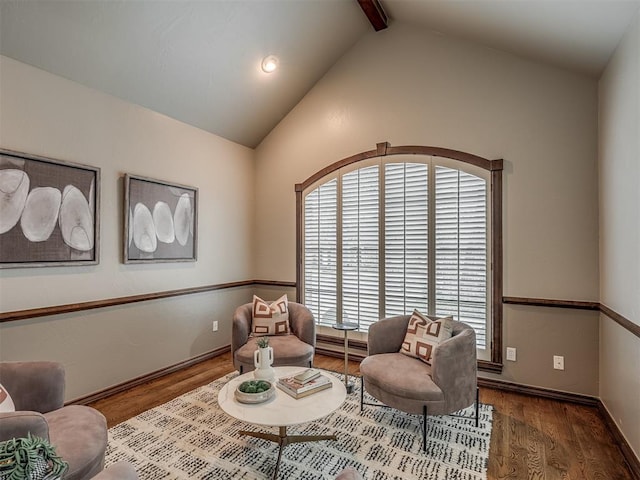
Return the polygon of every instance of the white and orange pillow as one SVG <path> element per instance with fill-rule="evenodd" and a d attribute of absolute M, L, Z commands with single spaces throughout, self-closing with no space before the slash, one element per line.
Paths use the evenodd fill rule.
<path fill-rule="evenodd" d="M 277 335 L 281 335 L 290 333 L 289 320 L 289 313 L 287 296 L 286 294 L 273 302 L 269 303 L 260 298 L 255 295 L 253 296 L 252 315 L 252 332 L 254 336 Z"/>
<path fill-rule="evenodd" d="M 400 350 L 402 354 L 417 358 L 430 365 L 433 354 L 433 350 L 442 342 L 452 336 L 453 319 L 451 316 L 442 318 L 437 318 L 433 319 L 424 315 L 415 309 L 409 320 L 406 335 Z"/>

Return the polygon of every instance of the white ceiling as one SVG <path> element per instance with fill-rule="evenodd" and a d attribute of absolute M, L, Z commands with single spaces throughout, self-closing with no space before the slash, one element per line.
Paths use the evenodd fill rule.
<path fill-rule="evenodd" d="M 256 146 L 350 47 L 372 28 L 355 0 L 37 0 L 0 0 L 0 50 L 1 54 L 156 111 L 250 147 Z M 597 77 L 602 71 L 625 30 L 640 8 L 640 0 L 381 0 L 393 28 L 394 22 L 405 22 Z M 282 65 L 275 73 L 265 74 L 258 68 L 262 57 L 276 53 Z"/>

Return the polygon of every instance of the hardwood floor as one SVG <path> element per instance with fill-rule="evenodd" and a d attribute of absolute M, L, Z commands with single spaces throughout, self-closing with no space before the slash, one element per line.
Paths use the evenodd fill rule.
<path fill-rule="evenodd" d="M 617 445 L 596 408 L 578 405 L 485 388 L 480 389 L 480 401 L 494 406 L 493 429 L 490 447 L 488 474 L 488 480 L 516 479 L 521 480 L 634 480 Z M 126 391 L 89 404 L 106 415 L 109 428 L 157 405 L 164 403 L 199 386 L 206 384 L 234 370 L 230 354 L 225 354 Z M 340 372 L 344 372 L 344 361 L 340 359 L 316 354 L 315 363 L 317 367 Z M 350 374 L 359 375 L 359 363 L 350 361 Z"/>

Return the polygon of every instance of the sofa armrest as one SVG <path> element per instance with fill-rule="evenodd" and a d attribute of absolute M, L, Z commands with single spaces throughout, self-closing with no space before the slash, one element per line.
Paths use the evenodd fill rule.
<path fill-rule="evenodd" d="M 376 322 L 369 327 L 368 340 L 368 355 L 373 355 L 377 354 L 398 352 L 400 349 L 404 340 L 410 316 L 407 314 L 383 319 Z"/>
<path fill-rule="evenodd" d="M 233 357 L 235 351 L 237 350 L 247 343 L 251 331 L 252 319 L 252 303 L 248 303 L 238 307 L 235 311 L 233 318 L 232 325 L 231 353 Z"/>
<path fill-rule="evenodd" d="M 316 342 L 316 329 L 314 316 L 310 310 L 304 305 L 294 302 L 288 302 L 289 314 L 289 319 L 292 331 L 299 339 L 312 346 L 315 348 Z"/>
<path fill-rule="evenodd" d="M 335 480 L 362 480 L 362 476 L 352 467 L 346 467 L 336 478 Z"/>
<path fill-rule="evenodd" d="M 444 393 L 448 406 L 448 410 L 452 411 L 469 406 L 475 401 L 475 397 L 477 385 L 477 360 L 475 331 L 469 326 L 457 332 L 454 336 L 443 342 L 434 349 L 431 363 L 432 367 L 432 379 Z"/>
<path fill-rule="evenodd" d="M 0 381 L 11 396 L 17 410 L 27 410 L 45 413 L 60 408 L 64 405 L 65 375 L 64 367 L 58 362 L 34 361 L 32 362 L 0 362 Z"/>
<path fill-rule="evenodd" d="M 120 461 L 113 464 L 96 475 L 91 480 L 136 480 L 139 478 L 132 464 L 126 461 Z"/>
<path fill-rule="evenodd" d="M 18 411 L 14 412 L 8 412 L 0 413 L 0 441 L 5 441 L 14 438 L 19 438 L 26 437 L 28 433 L 49 440 L 49 431 L 48 424 L 43 414 L 32 411 Z"/>

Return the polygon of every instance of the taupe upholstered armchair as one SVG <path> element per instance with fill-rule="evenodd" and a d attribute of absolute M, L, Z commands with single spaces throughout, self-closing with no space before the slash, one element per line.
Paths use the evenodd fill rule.
<path fill-rule="evenodd" d="M 422 415 L 423 449 L 426 449 L 427 415 L 440 415 L 451 414 L 475 403 L 475 420 L 478 427 L 478 408 L 477 363 L 475 331 L 466 324 L 454 320 L 451 338 L 444 341 L 434 349 L 431 365 L 399 352 L 406 334 L 410 315 L 403 315 L 380 320 L 371 326 L 368 335 L 368 356 L 361 362 L 360 369 L 362 382 L 361 395 L 361 411 L 367 405 L 380 405 L 364 402 L 364 391 L 386 406 L 408 413 Z"/>
<path fill-rule="evenodd" d="M 316 340 L 315 321 L 312 312 L 305 306 L 295 302 L 288 302 L 291 334 L 269 336 L 269 345 L 273 348 L 274 356 L 273 366 L 281 366 L 286 365 L 312 367 Z M 237 308 L 233 317 L 231 350 L 235 368 L 242 373 L 254 370 L 254 353 L 257 348 L 256 337 L 251 336 L 252 328 L 252 303 L 247 303 Z"/>
<path fill-rule="evenodd" d="M 76 405 L 64 406 L 65 372 L 61 364 L 54 362 L 0 362 L 0 382 L 12 398 L 16 411 L 0 413 L 0 441 L 27 436 L 29 432 L 33 435 L 48 439 L 56 449 L 56 453 L 70 465 L 63 480 L 78 480 L 91 478 L 103 470 L 107 441 L 107 426 L 105 417 L 95 409 L 86 406 Z"/>

